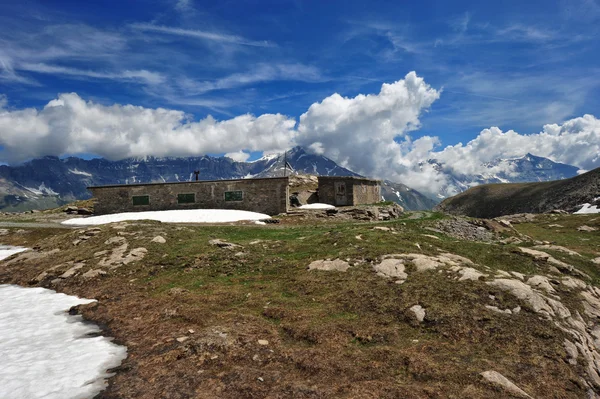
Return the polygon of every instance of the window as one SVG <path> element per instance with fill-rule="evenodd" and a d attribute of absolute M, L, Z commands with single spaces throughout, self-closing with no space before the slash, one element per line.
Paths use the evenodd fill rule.
<path fill-rule="evenodd" d="M 150 204 L 149 197 L 148 195 L 145 195 L 141 196 L 134 196 L 132 197 L 133 205 L 136 206 L 144 205 L 148 205 Z"/>
<path fill-rule="evenodd" d="M 225 194 L 225 201 L 242 201 L 243 199 L 243 191 L 226 191 Z"/>
<path fill-rule="evenodd" d="M 180 204 L 195 203 L 195 194 L 193 193 L 189 193 L 191 194 L 178 194 L 177 197 L 177 202 Z"/>

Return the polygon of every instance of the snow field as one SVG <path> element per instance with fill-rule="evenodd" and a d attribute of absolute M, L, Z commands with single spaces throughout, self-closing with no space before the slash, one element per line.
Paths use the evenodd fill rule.
<path fill-rule="evenodd" d="M 269 215 L 254 212 L 235 210 L 213 209 L 195 209 L 191 210 L 173 210 L 161 211 L 131 212 L 71 219 L 62 222 L 62 224 L 78 226 L 99 225 L 123 221 L 144 220 L 153 220 L 168 223 L 220 223 L 242 221 L 254 221 L 262 219 L 270 219 Z"/>
<path fill-rule="evenodd" d="M 89 334 L 101 331 L 95 325 L 81 322 L 81 316 L 70 316 L 67 312 L 72 306 L 89 303 L 95 301 L 62 294 L 43 288 L 24 288 L 17 286 L 0 284 L 0 398 L 5 399 L 77 399 L 92 398 L 105 388 L 105 379 L 111 375 L 105 370 L 118 366 L 127 355 L 126 347 L 116 345 L 106 338 L 101 336 L 90 337 Z M 23 248 L 0 246 L 0 260 L 27 249 Z"/>

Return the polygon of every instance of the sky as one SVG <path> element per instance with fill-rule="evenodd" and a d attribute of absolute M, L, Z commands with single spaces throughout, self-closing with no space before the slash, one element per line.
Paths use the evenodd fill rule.
<path fill-rule="evenodd" d="M 519 157 L 528 152 L 587 170 L 600 166 L 600 40 L 600 0 L 520 1 L 430 1 L 408 2 L 389 1 L 217 0 L 138 0 L 110 2 L 0 0 L 0 162 L 13 164 L 44 155 L 102 156 L 111 159 L 148 155 L 165 156 L 224 154 L 236 160 L 248 160 L 300 144 L 364 175 L 400 180 L 421 190 L 441 183 L 435 172 L 418 163 L 432 157 L 462 172 L 480 172 L 482 163 L 503 157 Z"/>

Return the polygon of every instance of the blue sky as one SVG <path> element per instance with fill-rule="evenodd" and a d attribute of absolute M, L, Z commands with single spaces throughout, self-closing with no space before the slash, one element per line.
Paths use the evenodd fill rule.
<path fill-rule="evenodd" d="M 112 2 L 52 1 L 3 1 L 0 8 L 0 105 L 12 112 L 32 108 L 41 109 L 61 93 L 76 93 L 81 99 L 105 106 L 130 104 L 150 109 L 163 108 L 184 111 L 191 120 L 199 121 L 210 115 L 220 122 L 241 115 L 282 114 L 296 120 L 312 106 L 336 92 L 345 97 L 379 93 L 383 83 L 394 83 L 413 71 L 440 95 L 438 99 L 419 110 L 420 129 L 410 131 L 410 141 L 425 135 L 439 137 L 439 148 L 475 139 L 482 130 L 494 126 L 527 134 L 541 132 L 544 124 L 558 123 L 587 114 L 597 115 L 600 102 L 600 3 L 596 0 L 542 1 L 437 1 L 397 2 L 276 0 L 270 1 L 141 0 Z M 247 147 L 246 151 L 256 154 L 258 149 Z M 396 140 L 406 139 L 406 130 Z"/>

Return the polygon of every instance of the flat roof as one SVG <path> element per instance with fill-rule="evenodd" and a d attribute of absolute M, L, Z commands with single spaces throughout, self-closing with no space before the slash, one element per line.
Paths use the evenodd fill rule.
<path fill-rule="evenodd" d="M 289 175 L 284 177 L 274 177 L 262 178 L 234 179 L 212 180 L 198 180 L 178 182 L 162 182 L 144 183 L 122 184 L 105 185 L 97 186 L 90 186 L 86 189 L 108 188 L 125 187 L 154 186 L 159 185 L 166 185 L 187 184 L 194 183 L 194 184 L 226 182 L 244 182 L 257 181 L 270 180 L 285 179 L 289 180 Z"/>
<path fill-rule="evenodd" d="M 372 182 L 381 183 L 381 180 L 373 179 L 365 177 L 353 176 L 318 176 L 319 180 L 323 179 L 324 180 L 332 180 L 349 179 L 363 181 L 367 181 Z"/>

